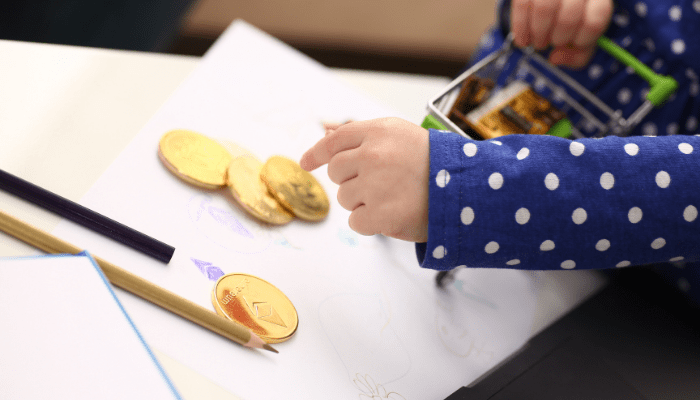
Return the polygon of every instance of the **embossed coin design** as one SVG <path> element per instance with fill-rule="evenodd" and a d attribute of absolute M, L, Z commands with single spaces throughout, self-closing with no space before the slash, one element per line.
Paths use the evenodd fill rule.
<path fill-rule="evenodd" d="M 217 313 L 249 328 L 256 334 L 268 343 L 278 343 L 289 339 L 296 331 L 298 324 L 298 316 L 295 308 L 289 299 L 278 289 L 266 281 L 254 276 L 246 274 L 235 273 L 222 276 L 216 283 L 212 295 L 212 302 Z"/>
<path fill-rule="evenodd" d="M 173 130 L 165 134 L 160 140 L 158 154 L 160 159 L 168 169 L 180 178 L 193 185 L 208 189 L 216 189 L 226 185 L 226 173 L 232 158 L 228 151 L 216 141 L 198 133 L 186 130 Z"/>
<path fill-rule="evenodd" d="M 295 161 L 279 156 L 273 156 L 267 160 L 261 171 L 261 177 L 270 192 L 283 206 L 291 211 L 298 217 L 305 220 L 316 221 L 325 218 L 329 210 L 329 201 L 323 188 L 311 174 L 300 167 Z"/>
<path fill-rule="evenodd" d="M 235 158 L 230 164 L 227 176 L 227 181 L 231 192 L 235 200 L 249 213 L 253 216 L 263 221 L 271 224 L 280 225 L 288 223 L 293 220 L 294 216 L 286 209 L 270 194 L 260 176 L 263 165 L 264 164 L 253 156 L 248 155 Z"/>

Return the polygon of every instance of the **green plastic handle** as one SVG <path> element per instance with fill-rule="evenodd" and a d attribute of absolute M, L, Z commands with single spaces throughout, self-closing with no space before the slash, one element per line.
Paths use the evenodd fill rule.
<path fill-rule="evenodd" d="M 641 62 L 634 56 L 616 44 L 612 40 L 602 35 L 597 41 L 597 45 L 619 61 L 627 66 L 631 67 L 641 77 L 649 83 L 650 89 L 646 97 L 655 106 L 659 106 L 665 102 L 678 88 L 678 84 L 674 78 L 667 76 L 657 74 L 650 68 Z"/>
<path fill-rule="evenodd" d="M 421 127 L 426 128 L 424 129 L 429 129 L 448 130 L 448 128 L 446 127 L 439 121 L 433 116 L 429 114 L 424 119 L 421 125 Z"/>

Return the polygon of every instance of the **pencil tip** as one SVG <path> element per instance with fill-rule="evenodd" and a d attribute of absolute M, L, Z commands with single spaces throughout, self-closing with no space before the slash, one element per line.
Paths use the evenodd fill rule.
<path fill-rule="evenodd" d="M 262 348 L 275 353 L 279 353 L 278 351 L 268 344 L 264 344 L 262 347 Z"/>

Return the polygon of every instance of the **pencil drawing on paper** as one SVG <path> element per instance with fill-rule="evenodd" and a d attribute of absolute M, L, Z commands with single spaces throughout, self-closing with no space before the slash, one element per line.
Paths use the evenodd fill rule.
<path fill-rule="evenodd" d="M 320 322 L 325 333 L 345 368 L 349 378 L 353 381 L 359 373 L 373 377 L 373 382 L 383 385 L 399 380 L 410 371 L 412 363 L 410 356 L 392 325 L 390 316 L 386 314 L 386 307 L 379 294 L 369 293 L 341 293 L 329 297 L 320 304 L 318 313 Z"/>
<path fill-rule="evenodd" d="M 437 302 L 436 319 L 436 330 L 440 341 L 446 349 L 456 356 L 488 362 L 495 356 L 494 352 L 490 349 L 481 326 L 478 322 L 482 315 L 491 315 L 499 309 L 498 303 L 489 299 L 465 277 L 455 279 L 446 289 L 448 294 Z"/>
<path fill-rule="evenodd" d="M 236 215 L 236 210 L 223 199 L 207 194 L 197 194 L 192 197 L 186 205 L 189 218 L 199 232 L 215 244 L 238 253 L 251 254 L 265 252 L 274 241 L 273 235 L 269 231 L 258 225 Z"/>
<path fill-rule="evenodd" d="M 451 353 L 459 357 L 468 358 L 474 362 L 486 365 L 490 364 L 507 352 L 522 345 L 522 338 L 530 334 L 536 301 L 534 279 L 524 272 L 507 270 L 495 271 L 467 268 L 457 271 L 454 281 L 437 292 L 436 304 L 435 331 L 442 345 Z"/>
<path fill-rule="evenodd" d="M 405 398 L 396 392 L 387 392 L 383 385 L 375 383 L 371 376 L 367 374 L 363 375 L 358 372 L 352 381 L 354 386 L 362 392 L 359 395 L 359 399 L 363 400 L 367 399 L 376 400 L 388 399 L 393 400 L 405 400 Z"/>
<path fill-rule="evenodd" d="M 498 305 L 493 301 L 488 299 L 486 294 L 482 292 L 479 288 L 472 284 L 466 279 L 455 279 L 452 283 L 452 285 L 457 291 L 459 293 L 466 298 L 486 306 L 494 310 L 498 310 Z"/>
<path fill-rule="evenodd" d="M 349 228 L 341 227 L 338 231 L 337 235 L 341 242 L 346 245 L 352 247 L 357 247 L 359 244 L 359 238 L 357 234 Z"/>
<path fill-rule="evenodd" d="M 447 320 L 439 314 L 436 322 L 437 332 L 441 342 L 450 352 L 460 357 L 466 358 L 468 357 L 481 360 L 487 362 L 491 361 L 495 355 L 494 351 L 490 349 L 487 341 L 476 338 L 468 328 L 459 325 L 453 320 Z"/>

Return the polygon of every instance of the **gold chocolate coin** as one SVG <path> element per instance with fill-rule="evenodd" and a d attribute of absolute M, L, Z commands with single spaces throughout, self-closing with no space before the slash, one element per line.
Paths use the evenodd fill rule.
<path fill-rule="evenodd" d="M 226 173 L 232 157 L 224 147 L 214 140 L 195 132 L 186 130 L 173 130 L 165 134 L 160 140 L 158 154 L 160 159 L 169 170 L 180 178 L 193 185 L 208 189 L 216 189 L 226 185 Z"/>
<path fill-rule="evenodd" d="M 261 171 L 261 177 L 270 192 L 283 206 L 291 211 L 298 217 L 305 220 L 316 221 L 325 218 L 329 211 L 329 201 L 324 190 L 312 174 L 302 169 L 295 161 L 279 156 L 273 156 L 267 160 Z"/>
<path fill-rule="evenodd" d="M 263 221 L 271 224 L 280 225 L 288 223 L 293 220 L 294 216 L 277 202 L 277 200 L 269 193 L 265 184 L 259 176 L 263 166 L 262 162 L 252 156 L 242 156 L 233 159 L 230 164 L 228 169 L 227 180 L 230 190 L 235 200 L 249 213 L 255 217 Z"/>
<path fill-rule="evenodd" d="M 289 339 L 296 331 L 298 324 L 298 316 L 295 308 L 289 299 L 278 289 L 266 281 L 251 275 L 235 273 L 222 276 L 216 283 L 212 295 L 212 302 L 217 313 L 249 328 L 257 335 L 268 343 L 278 343 Z"/>

